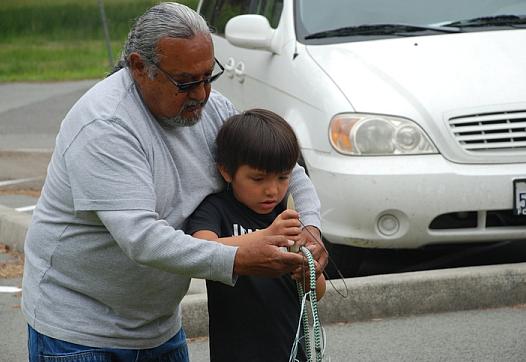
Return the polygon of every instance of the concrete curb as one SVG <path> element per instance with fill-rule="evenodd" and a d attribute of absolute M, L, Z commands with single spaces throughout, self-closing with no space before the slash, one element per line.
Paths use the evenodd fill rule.
<path fill-rule="evenodd" d="M 379 318 L 387 318 L 421 314 L 501 307 L 526 303 L 526 263 L 457 268 L 363 277 L 332 281 L 335 288 L 328 286 L 326 295 L 319 303 L 320 319 L 324 324 L 344 321 L 361 321 Z M 335 291 L 345 292 L 345 283 L 348 289 L 348 295 L 345 299 Z"/>
<path fill-rule="evenodd" d="M 37 156 L 42 155 L 46 157 L 51 158 L 53 151 L 53 149 L 32 149 L 26 148 L 28 149 L 0 149 L 0 156 L 18 156 L 33 157 Z"/>
<path fill-rule="evenodd" d="M 387 318 L 421 314 L 501 307 L 522 304 L 526 304 L 526 263 L 461 268 L 383 275 L 335 280 L 328 284 L 326 296 L 319 302 L 319 314 L 322 324 L 363 321 L 378 318 Z M 207 294 L 199 293 L 199 286 L 194 293 L 184 297 L 181 306 L 185 330 L 188 337 L 206 336 L 208 332 Z M 22 252 L 26 231 L 31 219 L 30 215 L 20 213 L 0 205 L 0 241 Z M 342 297 L 337 291 L 347 296 Z"/>
<path fill-rule="evenodd" d="M 460 268 L 393 274 L 334 280 L 328 284 L 326 294 L 319 303 L 319 315 L 322 325 L 340 322 L 356 322 L 369 320 L 408 316 L 413 315 L 511 306 L 526 303 L 526 263 Z M 204 336 L 208 335 L 208 319 L 206 294 L 186 295 L 182 303 L 183 324 L 188 337 Z"/>

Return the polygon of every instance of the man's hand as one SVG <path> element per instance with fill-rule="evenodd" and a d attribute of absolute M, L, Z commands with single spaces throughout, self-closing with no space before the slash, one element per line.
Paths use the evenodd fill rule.
<path fill-rule="evenodd" d="M 261 276 L 276 277 L 286 273 L 290 273 L 294 270 L 305 268 L 305 260 L 302 254 L 283 252 L 278 247 L 289 247 L 293 245 L 293 242 L 287 239 L 287 237 L 277 235 L 264 237 L 263 240 L 254 240 L 239 246 L 234 261 L 234 273 L 238 275 L 254 275 Z"/>
<path fill-rule="evenodd" d="M 306 247 L 312 254 L 315 261 L 316 271 L 317 278 L 323 271 L 328 263 L 328 253 L 323 243 L 319 229 L 313 226 L 307 225 L 302 231 L 300 239 L 304 241 Z M 308 273 L 308 268 L 306 269 L 299 268 L 293 271 L 293 278 L 296 280 L 303 280 L 305 271 Z"/>

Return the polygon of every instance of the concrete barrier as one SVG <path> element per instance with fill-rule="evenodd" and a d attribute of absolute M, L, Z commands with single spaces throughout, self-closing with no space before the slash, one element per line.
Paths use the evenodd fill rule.
<path fill-rule="evenodd" d="M 320 320 L 325 323 L 331 323 L 343 321 L 361 321 L 379 318 L 385 318 L 411 315 L 509 306 L 526 303 L 526 263 L 471 267 L 371 276 L 332 281 L 335 288 L 328 285 L 326 296 L 319 303 Z M 348 290 L 348 297 L 343 297 L 337 292 L 344 293 Z"/>

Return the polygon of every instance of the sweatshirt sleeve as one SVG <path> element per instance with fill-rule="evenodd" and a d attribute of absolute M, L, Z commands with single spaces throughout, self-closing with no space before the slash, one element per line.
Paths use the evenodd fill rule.
<path fill-rule="evenodd" d="M 296 209 L 299 212 L 301 221 L 305 226 L 310 225 L 314 226 L 321 230 L 320 211 L 320 201 L 312 183 L 306 174 L 304 168 L 298 165 L 296 165 L 293 169 L 289 186 L 289 190 L 293 197 Z"/>
<path fill-rule="evenodd" d="M 128 257 L 139 264 L 190 277 L 214 280 L 230 285 L 234 284 L 233 274 L 234 260 L 237 247 L 228 246 L 212 241 L 201 240 L 187 235 L 182 231 L 174 229 L 165 221 L 159 219 L 157 213 L 146 210 L 115 210 L 111 211 L 97 211 L 97 215 L 108 230 L 116 242 Z"/>

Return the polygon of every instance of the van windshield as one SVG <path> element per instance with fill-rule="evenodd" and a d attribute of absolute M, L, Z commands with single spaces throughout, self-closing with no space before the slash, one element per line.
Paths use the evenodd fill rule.
<path fill-rule="evenodd" d="M 401 0 L 397 1 L 389 0 L 331 0 L 327 1 L 311 0 L 295 0 L 295 13 L 296 31 L 299 41 L 309 44 L 319 44 L 369 40 L 405 36 L 417 36 L 450 33 L 522 28 L 526 30 L 526 0 Z"/>

